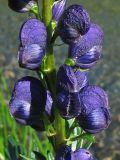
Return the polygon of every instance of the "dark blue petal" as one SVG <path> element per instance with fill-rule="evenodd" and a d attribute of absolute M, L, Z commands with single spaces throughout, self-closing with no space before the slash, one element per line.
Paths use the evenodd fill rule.
<path fill-rule="evenodd" d="M 78 89 L 77 86 L 77 80 L 76 78 L 73 70 L 72 67 L 65 65 L 64 65 L 60 67 L 58 72 L 57 75 L 57 90 L 58 92 L 64 89 L 65 90 L 71 92 L 73 92 L 77 90 Z"/>
<path fill-rule="evenodd" d="M 104 108 L 99 108 L 92 111 L 92 112 L 87 115 L 84 115 L 84 114 L 79 117 L 79 121 L 78 119 L 80 125 L 86 132 L 94 134 L 98 133 L 105 129 L 109 126 L 111 119 L 110 113 L 108 109 Z"/>
<path fill-rule="evenodd" d="M 105 129 L 109 126 L 111 119 L 109 107 L 108 103 L 108 99 L 107 95 L 104 90 L 99 87 L 95 86 L 87 86 L 80 92 L 80 96 L 82 105 L 81 115 L 78 118 L 79 125 L 87 132 L 92 133 L 97 133 Z"/>
<path fill-rule="evenodd" d="M 53 100 L 51 94 L 49 90 L 47 90 L 47 99 L 45 107 L 45 111 L 50 118 L 52 114 L 52 108 Z"/>
<path fill-rule="evenodd" d="M 28 69 L 35 70 L 39 68 L 40 68 L 41 63 L 43 58 L 45 54 L 45 50 L 42 48 L 37 44 L 32 44 L 24 47 L 20 47 L 18 54 L 18 60 L 20 67 L 26 68 Z"/>
<path fill-rule="evenodd" d="M 57 97 L 56 104 L 56 105 L 58 108 L 62 117 L 65 119 L 69 119 L 77 117 L 81 112 L 81 100 L 79 94 L 79 92 L 71 93 L 64 91 L 63 91 L 59 93 Z"/>
<path fill-rule="evenodd" d="M 59 92 L 63 90 L 63 89 L 70 92 L 77 92 L 88 84 L 88 73 L 86 72 L 81 72 L 79 69 L 70 67 L 71 66 L 64 65 L 60 67 L 58 72 L 57 75 L 57 92 Z"/>
<path fill-rule="evenodd" d="M 52 9 L 52 18 L 54 21 L 58 21 L 65 9 L 67 0 L 58 0 L 54 2 Z"/>
<path fill-rule="evenodd" d="M 72 160 L 95 160 L 92 155 L 88 150 L 84 149 L 80 148 L 82 149 L 79 149 L 76 151 L 72 153 Z"/>
<path fill-rule="evenodd" d="M 90 19 L 89 15 L 85 9 L 80 5 L 72 5 L 66 9 L 62 15 L 58 23 L 58 25 L 57 29 L 58 33 L 64 42 L 69 44 L 75 42 L 79 39 L 81 35 L 83 35 L 87 33 L 90 27 Z"/>
<path fill-rule="evenodd" d="M 101 108 L 101 107 L 106 108 L 108 108 L 109 110 L 108 97 L 105 91 L 101 88 L 97 86 L 86 86 L 80 93 L 82 104 L 84 112 L 87 114 L 91 113 L 94 109 Z"/>
<path fill-rule="evenodd" d="M 100 58 L 101 57 L 102 47 L 100 46 L 95 46 L 91 49 L 89 50 L 91 51 L 89 51 L 85 54 L 81 56 L 79 56 L 74 60 L 77 67 L 80 67 L 82 69 L 89 69 L 95 66 L 97 62 Z"/>
<path fill-rule="evenodd" d="M 77 87 L 79 91 L 86 86 L 88 86 L 89 83 L 88 78 L 88 72 L 83 71 L 85 72 L 83 72 L 78 69 L 74 69 L 74 73 L 76 77 L 77 81 Z"/>
<path fill-rule="evenodd" d="M 101 46 L 103 42 L 103 39 L 104 35 L 102 30 L 99 25 L 95 24 L 91 24 L 91 26 L 88 32 L 83 36 L 82 36 L 80 40 L 76 43 L 71 44 L 69 48 L 69 57 L 75 59 L 80 58 L 81 56 L 89 53 L 90 55 L 93 54 L 95 53 L 91 51 L 97 51 L 98 53 L 102 51 L 101 50 L 99 47 L 97 49 L 97 45 L 98 46 Z"/>
<path fill-rule="evenodd" d="M 44 49 L 46 48 L 47 44 L 47 31 L 45 26 L 44 23 L 39 20 L 32 18 L 34 19 L 29 19 L 23 23 L 22 27 L 21 28 L 19 36 L 20 36 L 20 41 L 22 46 L 30 45 L 33 44 L 37 44 Z"/>

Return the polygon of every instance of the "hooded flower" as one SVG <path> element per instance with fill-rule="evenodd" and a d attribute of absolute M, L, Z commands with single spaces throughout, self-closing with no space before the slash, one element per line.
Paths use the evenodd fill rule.
<path fill-rule="evenodd" d="M 70 44 L 74 42 L 77 42 L 80 38 L 83 35 L 87 33 L 90 27 L 90 18 L 88 12 L 80 5 L 72 5 L 66 9 L 62 15 L 58 23 L 58 25 L 57 30 L 59 35 L 63 41 L 64 42 L 68 44 Z"/>
<path fill-rule="evenodd" d="M 76 66 L 81 68 L 82 69 L 88 69 L 93 67 L 94 65 L 95 67 L 96 62 L 100 59 L 102 50 L 103 34 L 103 32 L 101 28 L 97 25 L 95 24 L 91 24 L 91 26 L 88 32 L 82 37 L 81 36 L 81 40 L 80 40 L 76 43 L 71 44 L 69 47 L 69 58 L 73 59 L 75 63 Z"/>
<path fill-rule="evenodd" d="M 81 114 L 79 115 L 78 120 L 79 123 L 82 128 L 87 132 L 92 133 L 94 134 L 99 132 L 105 129 L 109 126 L 111 120 L 110 111 L 109 107 L 107 94 L 105 92 L 102 88 L 95 86 L 86 86 L 80 93 L 81 100 L 82 106 Z"/>
<path fill-rule="evenodd" d="M 41 131 L 42 130 L 44 130 L 44 126 L 43 122 L 42 117 L 43 112 L 46 111 L 47 114 L 50 115 L 50 111 L 52 106 L 52 101 L 47 97 L 50 96 L 50 95 L 43 86 L 40 80 L 36 79 L 37 78 L 26 76 L 28 77 L 24 77 L 16 82 L 9 105 L 11 115 L 13 116 L 18 123 L 25 125 L 29 125 L 34 128 Z"/>
<path fill-rule="evenodd" d="M 21 67 L 33 70 L 36 70 L 41 67 L 40 66 L 42 62 L 43 58 L 45 55 L 45 53 L 47 45 L 47 33 L 45 25 L 40 21 L 36 19 L 28 19 L 22 26 L 20 32 L 20 47 L 18 53 L 18 60 L 20 67 Z"/>

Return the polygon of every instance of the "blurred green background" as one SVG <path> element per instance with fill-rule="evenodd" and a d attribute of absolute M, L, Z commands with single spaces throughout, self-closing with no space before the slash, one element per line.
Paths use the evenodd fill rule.
<path fill-rule="evenodd" d="M 103 28 L 105 35 L 104 45 L 103 50 L 103 54 L 102 58 L 98 64 L 95 68 L 91 70 L 90 74 L 90 79 L 92 84 L 98 85 L 104 88 L 108 92 L 110 104 L 112 115 L 112 122 L 110 126 L 107 131 L 100 133 L 97 137 L 97 141 L 92 147 L 94 155 L 100 160 L 120 160 L 120 0 L 68 0 L 68 4 L 75 4 L 73 3 L 81 4 L 87 9 L 90 14 L 92 21 L 99 24 Z M 34 133 L 32 129 L 26 128 L 20 126 L 16 126 L 16 124 L 9 114 L 8 109 L 8 103 L 9 99 L 15 80 L 25 75 L 33 75 L 33 71 L 27 71 L 18 67 L 17 58 L 17 52 L 19 43 L 18 36 L 20 27 L 24 20 L 29 16 L 26 14 L 20 14 L 16 13 L 9 9 L 5 0 L 0 0 L 0 160 L 9 159 L 7 152 L 6 146 L 10 147 L 12 145 L 14 151 L 16 151 L 14 147 L 14 142 L 12 143 L 10 142 L 15 140 L 19 144 L 23 146 L 23 150 L 29 143 L 28 153 L 22 153 L 29 156 L 31 151 L 35 145 L 36 141 L 35 140 L 36 135 Z M 63 45 L 62 47 L 55 47 L 55 54 L 57 59 L 56 61 L 58 66 L 64 62 L 64 59 L 67 54 L 67 46 Z M 24 136 L 27 134 L 31 141 L 28 142 L 27 137 Z M 57 43 L 61 43 L 59 38 Z M 5 153 L 6 158 L 2 158 Z M 38 146 L 40 146 L 39 142 L 37 141 Z M 8 139 L 10 140 L 8 145 Z"/>

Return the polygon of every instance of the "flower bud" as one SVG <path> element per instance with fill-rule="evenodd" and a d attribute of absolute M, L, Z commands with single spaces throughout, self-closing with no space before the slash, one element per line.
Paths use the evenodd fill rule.
<path fill-rule="evenodd" d="M 81 38 L 78 43 L 74 43 L 70 45 L 69 50 L 69 57 L 73 58 L 74 59 L 78 59 L 83 55 L 88 54 L 86 53 L 92 52 L 89 50 L 94 50 L 98 52 L 100 51 L 98 50 L 102 51 L 99 48 L 99 46 L 103 45 L 102 44 L 104 35 L 102 29 L 96 24 L 91 24 L 91 26 L 88 32 L 83 36 Z M 94 55 L 94 51 L 93 54 L 91 55 Z"/>
<path fill-rule="evenodd" d="M 54 21 L 58 21 L 65 9 L 67 0 L 58 0 L 53 3 L 52 12 L 52 18 Z"/>
<path fill-rule="evenodd" d="M 56 156 L 55 160 L 72 160 L 71 157 L 71 152 L 72 152 L 70 147 L 65 145 L 64 145 L 62 146 L 61 146 L 56 155 Z"/>
<path fill-rule="evenodd" d="M 18 60 L 20 67 L 21 67 L 33 70 L 39 69 L 40 66 L 43 58 L 45 54 L 45 50 L 42 48 L 37 44 L 32 44 L 24 47 L 20 47 L 20 49 L 18 53 Z"/>
<path fill-rule="evenodd" d="M 35 19 L 28 19 L 22 26 L 19 34 L 21 45 L 24 46 L 33 44 L 37 44 L 45 50 L 46 49 L 47 41 L 47 31 L 45 26 L 44 23 L 39 20 Z"/>
<path fill-rule="evenodd" d="M 94 134 L 99 132 L 107 128 L 110 123 L 111 119 L 109 108 L 108 102 L 108 98 L 107 95 L 104 90 L 96 86 L 87 86 L 80 92 L 80 96 L 82 105 L 82 110 L 80 116 L 78 117 L 78 121 L 81 127 L 87 132 Z"/>
<path fill-rule="evenodd" d="M 48 96 L 50 96 L 50 94 L 48 95 L 48 93 L 43 86 L 40 80 L 37 79 L 33 77 L 27 77 L 24 77 L 16 82 L 9 105 L 11 115 L 13 116 L 18 123 L 25 125 L 29 125 L 34 128 L 41 131 L 44 130 L 44 124 L 42 119 L 42 115 L 45 110 L 49 115 L 52 105 L 52 101 L 49 101 L 49 100 Z M 49 108 L 48 106 L 49 104 Z M 51 97 L 50 98 L 51 100 Z"/>
<path fill-rule="evenodd" d="M 63 90 L 65 90 L 71 93 L 74 92 L 79 92 L 80 90 L 81 89 L 87 85 L 88 83 L 88 73 L 86 72 L 81 72 L 79 69 L 73 68 L 70 66 L 64 65 L 60 67 L 58 72 L 57 75 L 57 91 L 59 92 Z"/>
<path fill-rule="evenodd" d="M 17 12 L 23 13 L 26 12 L 30 11 L 32 8 L 37 6 L 37 0 L 8 0 L 8 6 L 13 10 Z"/>
<path fill-rule="evenodd" d="M 85 9 L 80 5 L 72 5 L 66 9 L 62 15 L 58 23 L 58 25 L 57 30 L 59 35 L 63 41 L 64 42 L 68 44 L 75 42 L 76 42 L 80 39 L 81 35 L 83 35 L 87 33 L 90 27 L 90 19 L 89 15 Z"/>
<path fill-rule="evenodd" d="M 75 160 L 95 160 L 92 155 L 88 150 L 84 149 L 80 148 L 82 149 L 78 149 L 77 151 L 73 152 L 71 157 L 73 157 L 70 159 Z"/>
<path fill-rule="evenodd" d="M 79 92 L 70 93 L 63 90 L 63 91 L 58 94 L 57 96 L 56 105 L 58 108 L 62 117 L 65 119 L 71 119 L 77 117 L 81 112 L 81 101 L 80 97 Z"/>

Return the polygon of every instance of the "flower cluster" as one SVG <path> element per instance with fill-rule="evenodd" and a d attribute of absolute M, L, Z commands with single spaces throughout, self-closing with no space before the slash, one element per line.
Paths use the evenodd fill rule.
<path fill-rule="evenodd" d="M 56 80 L 56 84 L 52 84 L 50 77 L 55 69 L 56 68 L 51 69 L 49 65 L 45 66 L 48 62 L 48 52 L 53 46 L 53 42 L 49 38 L 50 30 L 43 20 L 38 18 L 38 1 L 36 0 L 22 0 L 18 1 L 14 0 L 9 0 L 9 4 L 10 8 L 18 12 L 31 12 L 37 14 L 36 18 L 28 18 L 23 24 L 20 30 L 19 36 L 20 44 L 18 54 L 18 62 L 21 67 L 32 70 L 37 71 L 40 79 L 28 76 L 22 78 L 16 82 L 9 105 L 11 115 L 13 116 L 18 123 L 30 126 L 36 130 L 41 131 L 46 131 L 46 122 L 51 124 L 51 126 L 55 128 L 56 137 L 52 137 L 58 140 L 57 135 L 59 135 L 56 124 L 56 121 L 61 124 L 61 121 L 56 120 L 56 111 L 59 111 L 62 121 L 66 122 L 70 119 L 74 119 L 79 128 L 82 128 L 84 133 L 89 134 L 95 134 L 100 132 L 107 128 L 111 120 L 109 104 L 107 95 L 103 89 L 97 86 L 91 85 L 88 78 L 89 69 L 95 66 L 101 56 L 103 39 L 103 32 L 100 26 L 91 22 L 88 12 L 80 5 L 72 5 L 65 9 L 66 7 L 67 0 L 59 0 L 54 2 L 51 10 L 52 14 L 51 21 L 56 23 L 56 27 L 52 31 L 53 37 L 57 32 L 57 36 L 60 36 L 63 42 L 69 45 L 68 56 L 64 64 L 58 69 L 57 76 L 54 74 Z M 62 140 L 57 147 L 56 160 L 95 160 L 88 150 L 81 148 L 73 152 L 70 146 L 66 145 L 66 140 L 67 138 Z M 55 94 L 50 88 L 54 85 Z M 51 63 L 53 60 L 50 52 Z M 61 129 L 65 130 L 65 125 Z M 69 142 L 70 137 L 68 137 Z"/>
<path fill-rule="evenodd" d="M 61 38 L 64 42 L 69 44 L 68 58 L 75 62 L 73 66 L 68 66 L 70 65 L 67 60 L 65 65 L 61 66 L 57 75 L 57 92 L 58 90 L 56 105 L 60 111 L 62 117 L 66 119 L 77 118 L 79 124 L 86 132 L 93 133 L 97 133 L 107 128 L 110 122 L 110 115 L 107 95 L 104 90 L 99 87 L 91 85 L 89 82 L 87 72 L 85 69 L 89 69 L 93 67 L 100 58 L 103 39 L 103 32 L 101 28 L 96 24 L 91 23 L 89 15 L 83 7 L 79 5 L 72 5 L 65 10 L 58 23 L 57 30 Z"/>

